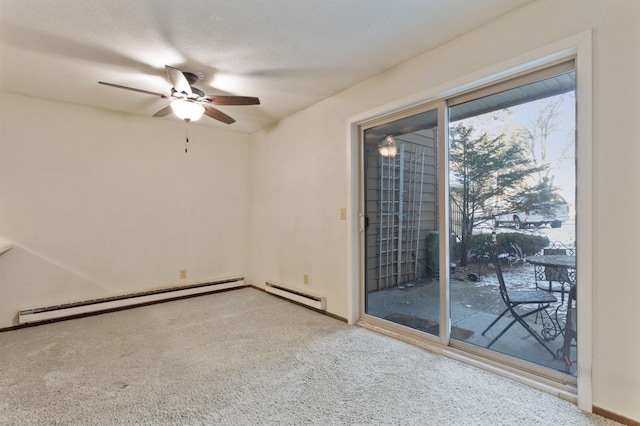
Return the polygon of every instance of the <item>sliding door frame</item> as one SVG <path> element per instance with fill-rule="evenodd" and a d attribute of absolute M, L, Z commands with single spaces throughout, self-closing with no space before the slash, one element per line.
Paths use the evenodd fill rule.
<path fill-rule="evenodd" d="M 445 83 L 403 99 L 354 116 L 347 123 L 347 182 L 348 209 L 351 213 L 348 228 L 347 248 L 350 258 L 347 267 L 348 280 L 351 284 L 348 294 L 348 322 L 369 327 L 426 348 L 511 378 L 531 386 L 572 400 L 571 392 L 524 368 L 519 370 L 517 363 L 511 366 L 501 365 L 499 356 L 494 360 L 488 360 L 470 351 L 449 346 L 450 323 L 448 283 L 448 239 L 444 232 L 440 233 L 440 271 L 446 271 L 440 277 L 440 336 L 434 339 L 424 338 L 424 333 L 405 333 L 401 330 L 385 330 L 373 323 L 363 322 L 363 297 L 362 292 L 364 276 L 363 238 L 364 222 L 361 191 L 362 185 L 361 161 L 362 143 L 360 136 L 362 124 L 420 106 L 437 103 L 452 96 L 495 83 L 562 60 L 576 58 L 576 100 L 577 104 L 576 143 L 577 164 L 576 169 L 577 195 L 576 210 L 581 213 L 577 223 L 577 273 L 580 278 L 581 290 L 578 294 L 578 338 L 580 342 L 578 349 L 577 404 L 583 410 L 592 412 L 592 332 L 593 276 L 592 265 L 593 251 L 592 150 L 592 31 L 587 31 Z M 444 115 L 439 117 L 438 147 L 439 205 L 440 223 L 448 218 L 448 178 L 445 174 L 447 159 L 446 138 L 448 126 Z M 442 108 L 441 114 L 446 114 L 446 108 Z"/>
<path fill-rule="evenodd" d="M 425 112 L 438 110 L 437 123 L 436 147 L 437 171 L 437 198 L 438 202 L 437 217 L 438 228 L 440 229 L 443 223 L 448 225 L 448 209 L 442 207 L 442 187 L 448 188 L 448 179 L 443 180 L 443 173 L 446 169 L 441 162 L 444 154 L 440 151 L 447 151 L 442 144 L 448 136 L 448 131 L 443 124 L 447 108 L 444 100 L 424 103 L 365 121 L 359 122 L 357 126 L 359 188 L 364 188 L 365 171 L 364 144 L 363 136 L 365 131 L 374 127 Z M 428 334 L 401 326 L 366 313 L 365 291 L 358 291 L 359 304 L 358 321 L 365 321 L 369 324 L 378 327 L 384 327 L 399 333 L 407 334 L 419 339 L 426 339 L 444 345 L 449 344 L 448 331 L 450 322 L 449 316 L 448 291 L 447 283 L 449 278 L 448 267 L 443 270 L 442 259 L 439 259 L 439 309 L 440 327 L 438 336 Z M 361 280 L 364 286 L 365 274 L 365 235 L 364 228 L 365 206 L 365 191 L 359 190 L 359 226 L 360 263 L 359 267 Z M 443 249 L 443 241 L 447 249 L 446 256 L 448 265 L 448 240 L 440 231 L 438 246 L 441 254 Z"/>
<path fill-rule="evenodd" d="M 439 233 L 439 276 L 440 314 L 439 325 L 440 343 L 445 346 L 449 346 L 450 342 L 451 321 L 450 296 L 450 246 L 449 229 L 450 225 L 449 192 L 449 155 L 448 142 L 449 138 L 448 105 L 444 98 L 439 102 L 438 111 L 439 130 L 437 140 L 437 148 L 438 168 L 437 177 L 439 181 L 437 185 L 438 191 L 438 201 Z"/>

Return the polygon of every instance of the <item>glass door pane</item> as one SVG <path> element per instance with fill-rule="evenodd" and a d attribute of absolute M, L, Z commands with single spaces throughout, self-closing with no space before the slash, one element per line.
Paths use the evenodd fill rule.
<path fill-rule="evenodd" d="M 561 371 L 575 374 L 576 349 L 575 330 L 576 252 L 575 171 L 575 71 L 571 70 L 505 90 L 456 104 L 449 109 L 450 234 L 456 239 L 452 261 L 457 263 L 456 272 L 450 277 L 451 325 L 474 332 L 465 342 Z M 491 257 L 491 250 L 496 250 L 496 260 Z"/>
<path fill-rule="evenodd" d="M 437 110 L 429 110 L 372 127 L 363 131 L 365 238 L 365 313 L 379 318 L 434 335 L 439 335 L 439 329 L 438 230 L 437 139 Z"/>

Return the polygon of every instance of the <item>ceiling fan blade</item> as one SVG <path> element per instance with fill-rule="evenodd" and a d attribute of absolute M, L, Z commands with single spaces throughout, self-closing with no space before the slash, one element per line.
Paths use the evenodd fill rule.
<path fill-rule="evenodd" d="M 231 124 L 235 122 L 235 119 L 227 115 L 221 111 L 215 108 L 208 105 L 203 105 L 205 109 L 204 114 L 211 118 L 212 118 L 227 124 Z"/>
<path fill-rule="evenodd" d="M 187 79 L 181 70 L 167 65 L 165 65 L 166 71 L 169 78 L 175 90 L 178 92 L 184 93 L 191 96 L 192 92 L 191 87 Z"/>
<path fill-rule="evenodd" d="M 216 105 L 259 105 L 260 101 L 258 97 L 236 96 L 207 96 L 206 99 L 210 101 Z"/>
<path fill-rule="evenodd" d="M 134 91 L 151 95 L 158 96 L 162 98 L 167 98 L 167 96 L 166 95 L 150 91 L 139 89 L 129 87 L 116 84 L 99 81 L 98 83 L 104 85 L 108 86 L 127 90 Z"/>
<path fill-rule="evenodd" d="M 153 115 L 153 117 L 163 117 L 168 115 L 172 113 L 173 111 L 170 105 L 160 110 Z"/>

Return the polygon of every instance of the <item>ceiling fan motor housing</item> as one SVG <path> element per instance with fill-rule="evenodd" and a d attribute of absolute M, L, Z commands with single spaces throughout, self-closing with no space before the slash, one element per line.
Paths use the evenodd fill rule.
<path fill-rule="evenodd" d="M 197 88 L 193 87 L 191 87 L 192 94 L 191 95 L 187 95 L 183 93 L 179 92 L 176 91 L 174 87 L 173 89 L 172 87 L 171 96 L 174 99 L 181 99 L 198 100 L 201 98 L 205 97 L 205 96 L 204 92 Z"/>
<path fill-rule="evenodd" d="M 198 79 L 198 76 L 195 74 L 190 72 L 186 72 L 182 71 L 183 74 L 187 80 L 189 84 L 189 85 L 193 85 Z"/>

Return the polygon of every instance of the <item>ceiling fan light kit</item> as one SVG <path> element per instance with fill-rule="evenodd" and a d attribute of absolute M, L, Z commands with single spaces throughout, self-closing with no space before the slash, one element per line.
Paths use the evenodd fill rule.
<path fill-rule="evenodd" d="M 204 106 L 185 100 L 175 100 L 171 102 L 171 108 L 176 116 L 186 121 L 194 121 L 199 120 L 202 116 L 205 110 Z"/>

